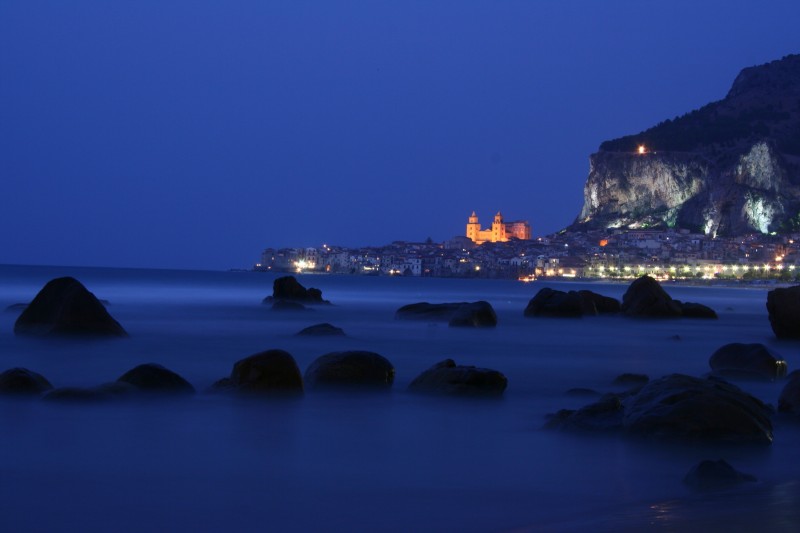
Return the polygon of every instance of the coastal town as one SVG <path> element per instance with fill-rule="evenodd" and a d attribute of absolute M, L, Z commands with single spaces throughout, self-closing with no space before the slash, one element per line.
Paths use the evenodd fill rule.
<path fill-rule="evenodd" d="M 528 221 L 505 222 L 501 213 L 496 214 L 490 228 L 482 230 L 474 211 L 468 219 L 465 234 L 439 243 L 429 239 L 424 242 L 395 241 L 387 245 L 356 248 L 346 248 L 324 244 L 320 247 L 265 249 L 253 270 L 282 272 L 402 276 L 501 278 L 526 281 L 543 278 L 566 279 L 630 279 L 646 274 L 661 280 L 765 280 L 800 281 L 800 233 L 787 235 L 753 234 L 728 238 L 678 229 L 609 230 L 581 232 L 562 231 L 549 236 L 532 238 Z"/>

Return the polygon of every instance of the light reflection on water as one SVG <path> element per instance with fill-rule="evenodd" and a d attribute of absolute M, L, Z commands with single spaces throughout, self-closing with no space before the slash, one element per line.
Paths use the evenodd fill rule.
<path fill-rule="evenodd" d="M 726 342 L 763 342 L 784 355 L 791 370 L 800 366 L 797 345 L 774 341 L 765 313 L 765 290 L 667 287 L 675 298 L 709 304 L 720 313 L 720 321 L 637 322 L 614 318 L 571 320 L 531 320 L 521 316 L 526 303 L 542 285 L 502 281 L 363 278 L 312 276 L 300 279 L 307 286 L 318 286 L 335 305 L 295 315 L 276 314 L 259 302 L 270 293 L 273 276 L 266 274 L 0 267 L 0 306 L 29 300 L 48 279 L 65 274 L 78 276 L 98 297 L 110 300 L 109 310 L 132 335 L 128 340 L 47 342 L 13 337 L 14 313 L 0 313 L 0 369 L 21 365 L 42 373 L 57 385 L 92 385 L 113 380 L 136 364 L 153 361 L 179 372 L 202 391 L 229 372 L 235 360 L 271 347 L 292 352 L 302 370 L 323 352 L 346 349 L 375 350 L 393 361 L 398 373 L 392 393 L 366 396 L 313 394 L 291 403 L 243 402 L 209 394 L 176 401 L 81 406 L 0 400 L 0 422 L 5 430 L 0 446 L 0 520 L 16 531 L 58 529 L 137 531 L 170 528 L 212 530 L 269 526 L 282 530 L 639 530 L 643 525 L 671 531 L 698 524 L 737 527 L 752 515 L 776 530 L 797 520 L 800 426 L 779 420 L 774 445 L 765 451 L 654 444 L 608 436 L 569 435 L 540 430 L 545 414 L 588 402 L 563 393 L 574 386 L 610 391 L 612 378 L 623 372 L 642 372 L 654 377 L 673 372 L 703 375 L 711 352 Z M 497 368 L 509 377 L 509 389 L 502 401 L 466 402 L 411 396 L 403 390 L 416 374 L 447 356 L 460 363 Z M 496 307 L 501 325 L 493 331 L 469 331 L 392 319 L 397 306 L 417 301 L 440 301 L 488 300 Z M 705 458 L 723 458 L 761 481 L 754 487 L 712 495 L 695 495 L 680 483 L 690 466 Z M 294 337 L 296 331 L 317 322 L 330 322 L 348 332 L 347 338 L 315 339 Z M 742 384 L 767 402 L 775 403 L 782 384 Z M 585 287 L 620 298 L 626 286 L 590 284 Z"/>

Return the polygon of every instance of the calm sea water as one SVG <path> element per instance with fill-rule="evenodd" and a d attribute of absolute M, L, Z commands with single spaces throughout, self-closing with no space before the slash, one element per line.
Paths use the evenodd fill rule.
<path fill-rule="evenodd" d="M 56 386 L 90 386 L 113 380 L 138 363 L 157 362 L 183 375 L 201 392 L 230 372 L 233 362 L 264 349 L 283 348 L 294 355 L 302 371 L 318 356 L 331 351 L 357 349 L 376 351 L 392 361 L 398 372 L 392 393 L 368 395 L 307 394 L 295 402 L 245 401 L 201 393 L 188 399 L 89 405 L 59 405 L 41 401 L 0 399 L 0 531 L 218 531 L 222 530 L 321 531 L 496 531 L 745 530 L 792 531 L 800 524 L 800 425 L 777 419 L 774 445 L 765 450 L 670 445 L 541 430 L 546 414 L 590 402 L 564 394 L 575 386 L 610 392 L 614 377 L 626 371 L 658 377 L 673 372 L 703 375 L 712 351 L 727 342 L 762 342 L 784 355 L 791 369 L 800 368 L 800 344 L 775 341 L 765 311 L 766 289 L 666 287 L 675 298 L 712 305 L 720 315 L 719 321 L 630 321 L 619 318 L 568 320 L 526 319 L 521 314 L 529 299 L 545 284 L 508 281 L 315 276 L 300 277 L 302 284 L 317 287 L 336 305 L 298 314 L 279 314 L 260 304 L 276 276 L 260 273 L 1 266 L 0 271 L 0 308 L 30 300 L 50 278 L 72 274 L 108 304 L 109 311 L 130 333 L 129 340 L 47 341 L 14 337 L 12 328 L 18 312 L 0 311 L 0 370 L 20 365 L 44 374 Z M 448 356 L 460 363 L 499 369 L 510 379 L 504 399 L 497 401 L 458 401 L 409 395 L 404 389 L 419 372 Z M 419 301 L 439 302 L 487 299 L 499 313 L 497 329 L 473 331 L 419 322 L 399 322 L 392 319 L 398 306 Z M 723 459 L 760 480 L 744 488 L 708 495 L 692 493 L 680 481 L 693 464 L 706 459 Z M 327 321 L 346 330 L 346 338 L 314 339 L 293 336 L 302 327 Z M 782 384 L 741 384 L 745 389 L 775 405 Z M 559 288 L 585 288 L 620 298 L 626 285 L 570 284 Z"/>

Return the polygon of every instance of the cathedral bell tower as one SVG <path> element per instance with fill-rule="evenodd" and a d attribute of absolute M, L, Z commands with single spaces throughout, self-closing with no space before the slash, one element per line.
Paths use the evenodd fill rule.
<path fill-rule="evenodd" d="M 479 239 L 480 225 L 475 211 L 474 210 L 469 218 L 466 227 L 466 237 L 470 239 L 474 242 L 477 242 Z"/>
<path fill-rule="evenodd" d="M 492 225 L 492 242 L 506 242 L 508 239 L 506 235 L 506 228 L 503 219 L 502 215 L 499 211 L 495 216 Z"/>

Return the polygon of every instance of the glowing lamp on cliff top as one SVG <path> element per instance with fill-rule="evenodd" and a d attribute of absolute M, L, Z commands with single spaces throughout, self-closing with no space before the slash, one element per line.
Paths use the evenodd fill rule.
<path fill-rule="evenodd" d="M 637 149 L 637 153 L 641 155 L 647 153 L 647 149 L 645 145 L 644 144 L 640 144 Z"/>

